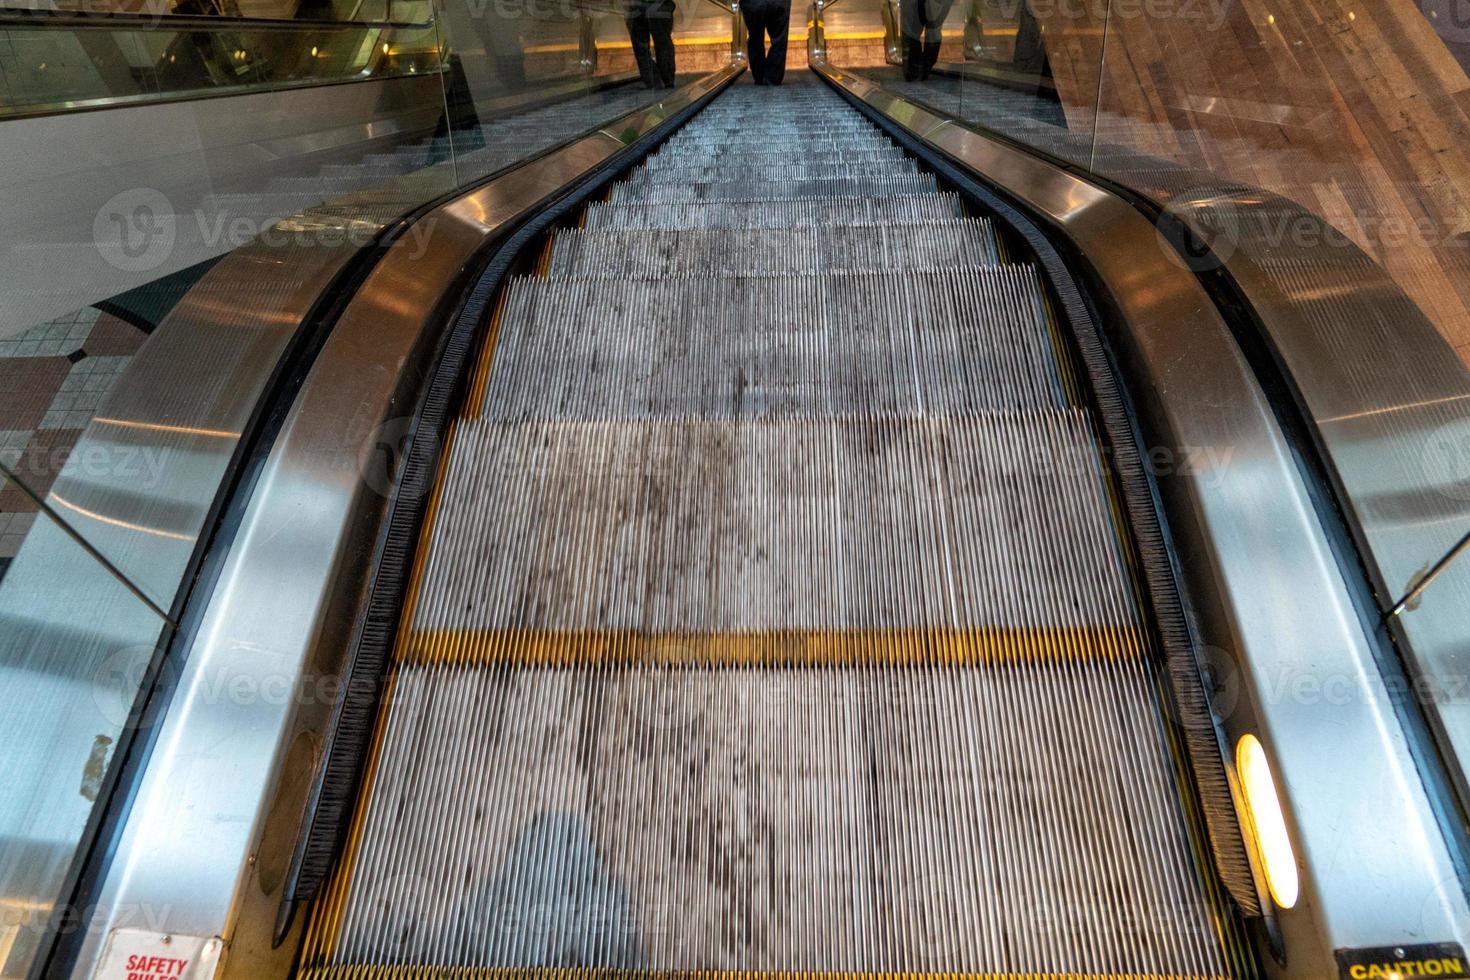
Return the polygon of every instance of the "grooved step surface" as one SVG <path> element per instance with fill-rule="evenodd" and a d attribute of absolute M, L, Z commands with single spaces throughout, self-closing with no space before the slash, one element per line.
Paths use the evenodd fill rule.
<path fill-rule="evenodd" d="M 1139 615 L 1089 410 L 1076 405 L 1036 272 L 1003 259 L 993 231 L 825 88 L 731 89 L 585 215 L 583 229 L 556 233 L 536 276 L 510 281 L 495 315 L 493 347 L 474 378 L 441 475 L 401 633 L 391 695 L 347 856 L 313 917 L 302 966 L 321 980 L 450 968 L 461 978 L 567 976 L 811 978 L 1216 978 L 1230 973 L 1185 816 L 1155 680 L 1158 665 Z"/>
<path fill-rule="evenodd" d="M 1029 267 L 1008 266 L 912 272 L 623 281 L 522 279 L 510 284 L 487 390 L 476 411 L 496 419 L 747 418 L 847 416 L 877 418 L 1056 408 L 1064 405 L 1061 382 L 1049 343 L 1039 283 Z"/>
<path fill-rule="evenodd" d="M 594 964 L 606 969 L 933 972 L 1145 976 L 1167 962 L 1170 976 L 1217 976 L 1205 910 L 1188 871 L 1188 840 L 1170 813 L 1166 761 L 1152 731 L 1150 699 L 1136 664 L 1109 662 L 1094 667 L 1052 663 L 1037 669 L 483 669 L 471 664 L 429 665 L 401 675 L 362 846 L 365 855 L 400 855 L 397 860 L 363 868 L 362 886 L 347 897 L 338 949 L 344 962 L 538 966 Z"/>
<path fill-rule="evenodd" d="M 573 230 L 557 235 L 548 272 L 553 276 L 596 276 L 608 278 L 704 275 L 748 275 L 834 271 L 875 271 L 992 265 L 999 262 L 992 230 L 986 220 L 967 218 L 902 226 L 692 230 Z"/>
<path fill-rule="evenodd" d="M 640 169 L 645 172 L 715 164 L 724 166 L 727 173 L 747 173 L 748 167 L 765 167 L 771 164 L 769 154 L 757 149 L 732 150 L 712 143 L 699 146 L 688 144 L 660 151 L 649 158 Z M 856 163 L 907 163 L 907 158 L 896 145 L 878 142 L 856 146 L 844 145 L 808 148 L 801 155 L 801 161 L 831 164 Z"/>
<path fill-rule="evenodd" d="M 442 496 L 414 630 L 501 629 L 745 633 L 770 630 L 1116 626 L 1135 621 L 1097 470 L 1091 430 L 1078 410 L 1057 410 L 1022 419 L 1011 416 L 932 419 L 750 422 L 602 420 L 587 424 L 476 421 L 461 427 Z M 517 499 L 501 502 L 512 485 Z"/>
<path fill-rule="evenodd" d="M 646 183 L 623 183 L 613 187 L 609 200 L 614 203 L 637 202 L 661 204 L 710 200 L 753 200 L 802 198 L 826 196 L 856 196 L 885 197 L 891 195 L 937 192 L 938 186 L 932 174 L 904 177 L 841 177 L 790 181 L 777 183 L 746 179 L 738 175 L 726 175 L 730 179 L 675 185 L 654 185 Z"/>
<path fill-rule="evenodd" d="M 743 183 L 759 182 L 780 182 L 875 178 L 901 178 L 914 175 L 917 171 L 912 162 L 904 159 L 871 161 L 867 160 L 836 161 L 800 159 L 775 163 L 734 165 L 721 161 L 700 164 L 668 165 L 657 168 L 640 168 L 627 178 L 624 186 L 661 185 L 679 186 L 715 182 L 724 179 L 733 179 Z"/>
<path fill-rule="evenodd" d="M 849 197 L 752 201 L 731 200 L 675 204 L 665 203 L 654 209 L 640 205 L 596 203 L 588 207 L 584 226 L 589 230 L 654 228 L 673 229 L 725 228 L 730 229 L 770 228 L 819 228 L 831 225 L 854 226 L 898 225 L 962 217 L 961 201 L 955 194 L 906 194 L 883 198 Z"/>

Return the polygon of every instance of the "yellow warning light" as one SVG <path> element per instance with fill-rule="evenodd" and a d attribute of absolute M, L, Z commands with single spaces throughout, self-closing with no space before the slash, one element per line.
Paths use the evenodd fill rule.
<path fill-rule="evenodd" d="M 1294 850 L 1290 839 L 1276 786 L 1264 748 L 1254 735 L 1246 734 L 1237 743 L 1236 764 L 1245 795 L 1251 827 L 1273 901 L 1282 909 L 1292 908 L 1299 898 L 1299 879 Z"/>

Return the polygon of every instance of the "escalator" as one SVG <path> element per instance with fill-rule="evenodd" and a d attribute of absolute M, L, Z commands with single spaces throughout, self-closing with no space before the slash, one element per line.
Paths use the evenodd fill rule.
<path fill-rule="evenodd" d="M 1013 241 L 827 88 L 798 78 L 782 89 L 732 87 L 561 231 L 502 290 L 441 461 L 361 790 L 335 871 L 309 912 L 301 976 L 487 976 L 513 970 L 1178 977 L 1254 976 L 1254 960 L 1205 842 L 1198 798 L 1170 722 L 1158 644 L 1094 411 L 1043 277 Z"/>

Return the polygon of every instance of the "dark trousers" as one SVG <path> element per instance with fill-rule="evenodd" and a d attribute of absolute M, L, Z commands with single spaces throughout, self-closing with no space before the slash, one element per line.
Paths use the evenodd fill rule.
<path fill-rule="evenodd" d="M 788 31 L 790 18 L 790 0 L 745 0 L 741 4 L 741 11 L 748 34 L 748 61 L 756 85 L 780 85 L 783 80 L 787 56 Z M 767 50 L 765 40 L 768 35 L 770 44 Z"/>
<path fill-rule="evenodd" d="M 636 63 L 644 84 L 650 88 L 673 88 L 675 81 L 675 52 L 672 36 L 675 3 L 671 0 L 630 0 L 626 15 L 626 21 Z M 650 39 L 653 47 L 650 53 Z"/>
<path fill-rule="evenodd" d="M 952 0 L 900 0 L 900 28 L 903 44 L 903 73 L 906 81 L 926 80 L 939 58 L 942 39 L 942 26 L 952 6 Z"/>

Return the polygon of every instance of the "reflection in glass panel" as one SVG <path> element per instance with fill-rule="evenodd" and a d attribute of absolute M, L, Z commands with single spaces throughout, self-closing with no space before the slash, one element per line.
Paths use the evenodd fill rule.
<path fill-rule="evenodd" d="M 529 3 L 450 4 L 441 21 L 450 53 L 446 78 L 455 163 L 460 181 L 477 179 L 543 151 L 614 118 L 662 98 L 661 78 L 642 79 L 634 52 L 634 26 L 625 3 L 582 0 L 547 0 Z M 649 47 L 650 61 L 656 61 L 652 35 L 667 29 L 671 43 L 675 84 L 683 84 L 729 63 L 732 17 L 730 10 L 710 0 L 679 0 L 650 6 L 642 42 Z"/>
<path fill-rule="evenodd" d="M 8 480 L 0 493 L 8 512 L 0 515 L 0 588 L 0 768 L 6 783 L 0 805 L 0 977 L 24 977 L 63 896 L 62 888 L 144 677 L 167 623 L 45 515 L 18 502 L 29 497 Z M 44 453 L 33 440 L 25 450 L 6 449 L 1 460 L 8 466 L 32 466 Z"/>
<path fill-rule="evenodd" d="M 1101 16 L 1093 26 L 1077 25 L 1092 18 L 1088 5 L 1015 3 L 997 0 L 841 0 L 824 13 L 830 61 L 840 66 L 863 69 L 866 75 L 915 101 L 1011 135 L 1070 162 L 1086 163 L 1091 149 L 1096 86 L 1100 64 Z M 1064 36 L 1053 21 L 1074 26 L 1079 38 L 1057 54 L 1044 39 Z"/>
<path fill-rule="evenodd" d="M 6 89 L 0 115 L 51 112 L 64 108 L 104 106 L 371 78 L 388 78 L 436 72 L 440 67 L 440 53 L 433 25 L 406 27 L 290 25 L 271 27 L 221 20 L 219 29 L 207 30 L 148 23 L 133 28 L 131 22 L 90 24 L 62 21 L 58 23 L 0 27 Z"/>

